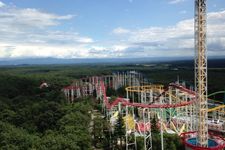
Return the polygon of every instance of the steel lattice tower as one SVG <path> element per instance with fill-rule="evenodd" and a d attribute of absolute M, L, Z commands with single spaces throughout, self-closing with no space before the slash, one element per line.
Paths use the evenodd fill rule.
<path fill-rule="evenodd" d="M 208 128 L 207 123 L 208 115 L 207 111 L 208 107 L 207 102 L 207 69 L 206 38 L 206 0 L 195 0 L 195 80 L 196 100 L 197 100 L 196 105 L 197 127 L 197 133 L 198 131 L 197 138 L 197 143 L 199 146 L 206 147 L 208 146 Z"/>

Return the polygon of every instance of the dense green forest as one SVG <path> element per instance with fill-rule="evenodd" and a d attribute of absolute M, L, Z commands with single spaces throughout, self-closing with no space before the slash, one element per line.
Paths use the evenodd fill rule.
<path fill-rule="evenodd" d="M 116 65 L 109 64 L 105 65 L 72 65 L 62 66 L 58 65 L 38 66 L 9 66 L 0 68 L 0 149 L 13 150 L 25 150 L 29 149 L 38 150 L 62 150 L 66 149 L 77 150 L 85 150 L 98 148 L 103 149 L 108 149 L 113 146 L 110 142 L 114 143 L 119 138 L 124 139 L 123 132 L 122 123 L 118 122 L 118 128 L 120 132 L 110 135 L 108 130 L 109 125 L 103 117 L 100 111 L 96 111 L 96 118 L 92 118 L 93 112 L 99 109 L 98 101 L 93 97 L 89 97 L 77 100 L 77 102 L 72 104 L 67 104 L 61 89 L 65 86 L 70 84 L 74 79 L 94 75 L 105 75 L 117 71 L 136 70 L 143 73 L 154 83 L 158 83 L 167 84 L 176 80 L 179 75 L 179 80 L 185 80 L 188 84 L 193 85 L 194 76 L 192 63 L 183 65 L 179 63 L 161 63 L 157 64 L 138 64 Z M 209 91 L 212 92 L 225 89 L 225 69 L 220 66 L 209 68 Z M 182 149 L 177 136 L 173 135 L 165 135 L 165 147 L 169 149 Z M 159 134 L 156 130 L 153 134 L 153 149 L 157 150 L 160 145 Z M 40 89 L 39 86 L 44 81 L 50 85 L 48 88 Z M 138 138 L 138 143 L 139 149 L 143 148 L 141 143 L 142 139 Z M 223 94 L 216 97 L 223 101 Z M 114 149 L 120 149 L 124 146 L 115 146 Z M 115 95 L 119 93 L 122 91 L 114 91 Z"/>
<path fill-rule="evenodd" d="M 93 100 L 90 98 L 84 99 L 81 101 L 72 105 L 65 104 L 65 101 L 59 86 L 57 84 L 45 89 L 38 89 L 39 82 L 31 77 L 22 77 L 15 75 L 7 75 L 5 74 L 0 77 L 1 82 L 0 93 L 0 149 L 21 149 L 19 150 L 33 149 L 90 149 L 91 145 L 91 137 L 88 130 L 90 119 L 90 112 L 92 109 L 92 104 Z"/>

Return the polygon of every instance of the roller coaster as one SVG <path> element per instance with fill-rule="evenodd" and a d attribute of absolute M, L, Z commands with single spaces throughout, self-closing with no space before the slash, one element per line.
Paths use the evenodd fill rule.
<path fill-rule="evenodd" d="M 93 88 L 96 92 L 97 98 L 101 100 L 104 111 L 107 117 L 112 123 L 116 118 L 118 113 L 123 114 L 126 126 L 126 149 L 137 149 L 136 140 L 136 136 L 144 136 L 144 146 L 145 150 L 152 150 L 151 123 L 151 118 L 156 117 L 160 125 L 161 137 L 161 149 L 164 150 L 163 141 L 163 132 L 174 133 L 179 134 L 185 145 L 187 150 L 193 149 L 196 150 L 222 150 L 225 146 L 225 139 L 209 132 L 209 130 L 216 132 L 222 132 L 224 136 L 224 105 L 212 104 L 208 98 L 207 62 L 206 29 L 207 22 L 206 9 L 206 0 L 195 0 L 194 32 L 195 46 L 195 67 L 194 71 L 195 75 L 195 92 L 178 83 L 172 83 L 167 87 L 165 88 L 161 85 L 141 85 L 142 82 L 135 72 L 129 72 L 125 75 L 110 76 L 108 80 L 96 77 L 92 77 L 88 82 L 76 82 L 75 86 L 67 87 L 63 90 L 68 100 L 72 102 L 74 101 L 74 95 L 80 97 L 82 92 L 84 96 L 93 93 Z M 110 104 L 109 99 L 106 94 L 107 83 L 116 89 L 122 85 L 126 87 L 126 98 L 118 98 Z M 139 109 L 138 114 L 133 112 L 135 107 Z"/>
<path fill-rule="evenodd" d="M 147 83 L 147 79 L 143 78 L 142 74 L 135 71 L 129 71 L 121 73 L 115 73 L 112 75 L 89 77 L 74 81 L 70 86 L 63 88 L 63 90 L 67 99 L 70 103 L 76 102 L 77 98 L 90 95 L 95 95 L 101 102 L 104 114 L 105 114 L 107 119 L 111 124 L 112 128 L 118 118 L 118 114 L 122 114 L 126 128 L 126 149 L 137 149 L 136 137 L 141 136 L 144 138 L 144 144 L 145 150 L 152 150 L 151 122 L 153 118 L 155 118 L 160 129 L 162 138 L 163 138 L 163 133 L 176 134 L 180 135 L 183 138 L 189 136 L 187 133 L 191 134 L 191 136 L 195 135 L 196 126 L 197 116 L 194 107 L 196 100 L 196 92 L 186 87 L 184 83 L 174 82 L 176 83 L 170 83 L 166 88 L 162 85 L 155 85 Z M 210 109 L 208 109 L 208 118 L 207 123 L 210 131 L 219 135 L 225 134 L 225 105 L 222 103 L 214 103 L 214 100 L 208 98 L 208 104 Z M 107 97 L 106 92 L 107 88 L 112 88 L 116 90 L 121 87 L 126 87 L 126 98 L 119 97 L 112 101 Z M 225 146 L 225 138 L 209 134 L 211 138 L 215 139 L 216 143 L 213 149 L 223 149 Z M 135 108 L 139 111 L 134 111 Z M 133 138 L 133 141 L 128 140 Z M 162 141 L 163 146 L 163 140 Z"/>

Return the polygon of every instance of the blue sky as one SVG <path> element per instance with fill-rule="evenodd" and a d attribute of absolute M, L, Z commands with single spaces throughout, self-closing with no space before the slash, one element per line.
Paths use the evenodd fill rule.
<path fill-rule="evenodd" d="M 65 0 L 61 1 L 51 0 L 0 0 L 0 59 L 34 57 L 78 58 L 101 58 L 124 57 L 174 57 L 193 56 L 194 52 L 193 26 L 194 4 L 193 0 L 98 0 Z M 208 22 L 208 52 L 209 56 L 225 55 L 225 4 L 224 0 L 207 0 Z"/>

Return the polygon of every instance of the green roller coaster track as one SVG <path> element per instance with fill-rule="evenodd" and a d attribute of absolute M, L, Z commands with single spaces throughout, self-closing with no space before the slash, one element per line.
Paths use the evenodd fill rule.
<path fill-rule="evenodd" d="M 219 94 L 223 94 L 224 92 L 224 105 L 225 103 L 225 91 L 219 91 L 212 93 L 207 96 L 209 97 Z M 217 100 L 212 99 L 212 100 L 217 101 Z"/>
<path fill-rule="evenodd" d="M 212 93 L 208 95 L 208 97 L 213 96 L 218 94 L 225 93 L 225 91 L 219 91 Z"/>

